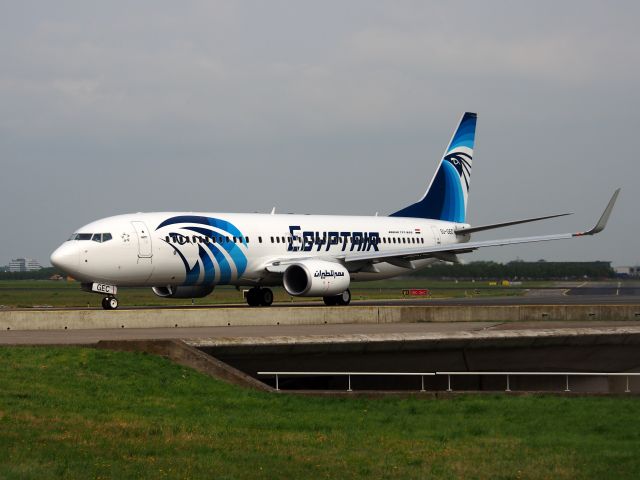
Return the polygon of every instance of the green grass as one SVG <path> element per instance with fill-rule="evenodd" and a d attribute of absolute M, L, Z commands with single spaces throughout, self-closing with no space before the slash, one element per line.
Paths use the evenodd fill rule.
<path fill-rule="evenodd" d="M 84 478 L 539 478 L 636 478 L 640 468 L 640 403 L 634 398 L 592 397 L 552 397 L 467 396 L 437 400 L 422 398 L 313 398 L 250 391 L 224 384 L 155 356 L 74 348 L 0 348 L 0 479 Z"/>
<path fill-rule="evenodd" d="M 464 282 L 442 281 L 416 277 L 415 278 L 355 283 L 351 285 L 353 300 L 390 299 L 398 299 L 403 298 L 402 290 L 409 288 L 426 288 L 431 290 L 431 298 L 450 298 L 470 296 L 497 296 L 520 295 L 524 292 L 523 288 L 541 287 L 549 284 L 542 282 L 530 283 L 517 287 L 489 287 L 488 282 Z M 82 291 L 78 282 L 39 280 L 0 281 L 0 304 L 9 307 L 17 307 L 50 306 L 54 307 L 81 306 L 100 307 L 102 296 Z M 191 305 L 191 299 L 170 299 L 158 297 L 148 288 L 120 288 L 118 294 L 121 306 Z M 195 300 L 195 305 L 208 305 L 238 303 L 244 303 L 242 293 L 230 286 L 219 286 L 209 296 Z M 291 297 L 281 288 L 274 288 L 275 301 L 284 302 L 318 300 L 317 298 Z"/>

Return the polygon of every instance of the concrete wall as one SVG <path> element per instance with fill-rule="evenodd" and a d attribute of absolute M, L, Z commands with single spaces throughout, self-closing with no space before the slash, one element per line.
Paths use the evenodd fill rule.
<path fill-rule="evenodd" d="M 569 320 L 640 320 L 640 305 L 551 305 L 547 306 L 533 305 L 515 305 L 511 306 L 430 306 L 382 307 L 365 306 L 337 307 L 313 307 L 229 308 L 142 309 L 107 311 L 101 310 L 0 310 L 0 330 L 40 330 L 118 328 L 179 327 L 242 325 L 296 325 L 313 324 L 426 322 L 479 321 L 495 321 L 500 322 L 546 320 L 564 321 Z"/>
<path fill-rule="evenodd" d="M 346 336 L 340 344 L 329 338 L 299 338 L 285 342 L 273 337 L 258 339 L 214 339 L 189 343 L 252 376 L 257 376 L 257 371 L 364 372 L 427 372 L 444 371 L 467 372 L 479 371 L 542 372 L 640 372 L 640 329 L 636 327 L 629 328 L 593 330 L 590 334 L 583 329 L 567 329 L 549 330 L 542 335 L 537 331 L 498 331 L 427 335 L 408 334 L 401 338 L 396 335 Z M 610 393 L 625 393 L 627 377 L 570 376 L 571 392 Z M 354 376 L 352 380 L 352 388 L 358 390 L 417 390 L 420 386 L 420 377 L 376 377 Z M 509 379 L 512 391 L 543 391 L 564 392 L 565 376 L 513 376 Z M 345 376 L 285 377 L 280 380 L 281 389 L 345 389 L 347 382 Z M 455 390 L 505 390 L 506 376 L 454 376 L 451 381 Z M 436 377 L 425 377 L 425 387 L 431 391 L 441 391 L 447 389 L 447 376 L 441 375 Z M 634 394 L 640 393 L 640 377 L 629 376 L 629 387 Z M 264 381 L 274 385 L 272 377 L 257 377 Z"/>

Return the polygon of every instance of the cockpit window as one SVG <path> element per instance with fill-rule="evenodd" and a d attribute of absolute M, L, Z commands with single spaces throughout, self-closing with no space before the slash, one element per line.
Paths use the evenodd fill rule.
<path fill-rule="evenodd" d="M 91 240 L 93 235 L 92 233 L 80 233 L 76 235 L 76 240 Z"/>
<path fill-rule="evenodd" d="M 92 236 L 91 240 L 99 243 L 103 243 L 108 241 L 112 239 L 112 235 L 109 233 L 97 233 Z"/>

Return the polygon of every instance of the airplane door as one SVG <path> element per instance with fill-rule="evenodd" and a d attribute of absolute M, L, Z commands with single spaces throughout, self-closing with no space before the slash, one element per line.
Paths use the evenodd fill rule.
<path fill-rule="evenodd" d="M 152 251 L 151 236 L 149 231 L 145 223 L 141 221 L 133 221 L 132 224 L 137 233 L 139 250 L 138 253 L 138 257 L 143 258 L 148 258 L 152 257 Z"/>
<path fill-rule="evenodd" d="M 441 235 L 438 227 L 431 227 L 431 228 L 434 238 L 435 245 L 437 246 L 441 245 Z"/>

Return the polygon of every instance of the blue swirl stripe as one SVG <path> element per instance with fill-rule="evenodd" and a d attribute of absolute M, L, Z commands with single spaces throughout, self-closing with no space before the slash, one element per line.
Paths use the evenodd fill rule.
<path fill-rule="evenodd" d="M 210 217 L 190 215 L 182 215 L 166 219 L 155 230 L 171 225 L 190 224 L 178 228 L 194 232 L 209 238 L 223 236 L 233 236 L 240 239 L 240 243 L 230 242 L 211 242 L 198 244 L 198 253 L 199 259 L 194 266 L 190 267 L 189 262 L 181 251 L 175 245 L 169 244 L 180 257 L 185 267 L 185 285 L 192 285 L 200 283 L 208 284 L 219 283 L 224 284 L 229 282 L 233 276 L 232 266 L 229 261 L 229 257 L 235 267 L 236 278 L 240 277 L 246 269 L 247 263 L 246 255 L 239 246 L 243 245 L 248 248 L 245 238 L 241 231 L 231 223 L 224 220 Z M 170 236 L 187 236 L 176 232 L 171 232 Z M 200 279 L 201 273 L 200 264 L 205 272 L 201 281 Z M 220 273 L 216 280 L 216 264 Z"/>
<path fill-rule="evenodd" d="M 183 262 L 186 274 L 184 285 L 193 285 L 197 284 L 200 276 L 200 266 L 199 262 L 196 262 L 193 267 L 190 267 L 189 262 L 181 251 L 173 245 L 169 244 L 179 256 Z"/>

